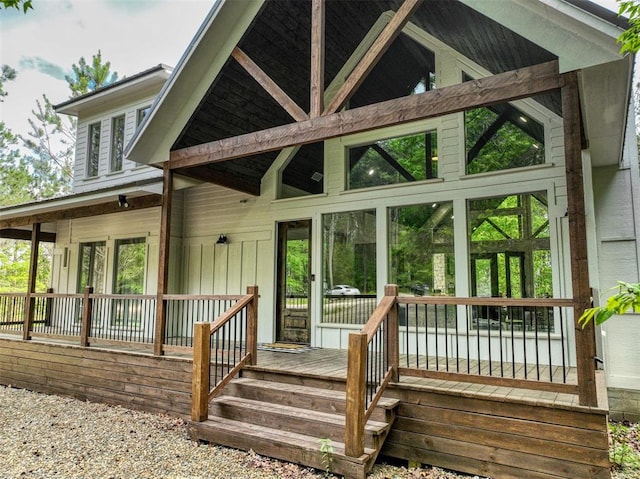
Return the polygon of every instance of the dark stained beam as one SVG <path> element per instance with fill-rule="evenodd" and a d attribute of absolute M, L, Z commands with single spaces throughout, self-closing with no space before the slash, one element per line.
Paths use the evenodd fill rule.
<path fill-rule="evenodd" d="M 582 133 L 580 103 L 577 75 L 576 71 L 563 74 L 562 101 L 564 132 L 565 166 L 566 171 L 569 236 L 571 260 L 571 270 L 574 310 L 576 353 L 579 399 L 580 405 L 597 407 L 598 403 L 596 390 L 595 369 L 596 346 L 594 321 L 590 321 L 584 328 L 580 327 L 577 321 L 587 307 L 591 307 L 591 292 L 589 280 L 586 232 L 586 222 L 582 162 Z"/>
<path fill-rule="evenodd" d="M 286 147 L 310 143 L 336 137 L 440 116 L 475 108 L 528 97 L 557 89 L 561 86 L 557 60 L 537 65 L 410 96 L 383 102 L 312 119 L 193 146 L 170 152 L 170 169 L 187 168 L 281 149 Z"/>
<path fill-rule="evenodd" d="M 32 232 L 28 230 L 17 229 L 13 228 L 5 228 L 0 230 L 0 238 L 8 239 L 21 240 L 32 240 Z M 56 233 L 40 232 L 40 242 L 44 242 L 55 243 L 56 239 Z"/>
<path fill-rule="evenodd" d="M 322 115 L 328 115 L 336 112 L 343 108 L 364 81 L 386 51 L 408 22 L 423 0 L 405 0 L 393 17 L 379 35 L 369 50 L 365 54 L 346 80 L 324 111 Z"/>
<path fill-rule="evenodd" d="M 301 121 L 308 120 L 308 116 L 284 91 L 247 55 L 240 48 L 236 47 L 232 52 L 232 56 L 264 89 L 269 95 L 297 121 Z"/>
<path fill-rule="evenodd" d="M 311 25 L 311 69 L 310 92 L 310 110 L 309 117 L 314 118 L 320 116 L 324 108 L 324 72 L 325 50 L 325 0 L 312 0 Z"/>
<path fill-rule="evenodd" d="M 204 165 L 199 167 L 174 170 L 178 174 L 192 178 L 221 186 L 255 196 L 260 196 L 260 180 L 252 178 L 238 176 L 228 172 L 217 170 L 211 170 Z"/>
<path fill-rule="evenodd" d="M 27 288 L 27 295 L 25 305 L 25 311 L 23 333 L 23 340 L 30 340 L 35 310 L 35 300 L 30 296 L 35 293 L 39 252 L 39 243 L 41 224 L 39 223 L 32 224 L 30 257 L 29 272 Z"/>
<path fill-rule="evenodd" d="M 168 168 L 168 164 L 164 162 L 163 169 L 163 197 L 161 211 L 161 219 L 159 239 L 159 248 L 157 289 L 156 312 L 156 323 L 154 343 L 154 355 L 159 356 L 163 354 L 163 349 L 166 326 L 166 304 L 163 297 L 168 291 L 170 248 L 171 224 L 173 194 L 173 177 L 174 173 Z"/>
<path fill-rule="evenodd" d="M 96 216 L 107 214 L 118 213 L 139 209 L 161 206 L 162 202 L 162 196 L 158 194 L 150 194 L 145 196 L 135 197 L 127 197 L 129 208 L 119 207 L 117 199 L 118 194 L 114 194 L 114 199 L 98 204 L 58 210 L 49 212 L 6 219 L 0 219 L 0 229 L 11 228 L 30 225 L 38 223 L 49 223 L 64 220 Z"/>

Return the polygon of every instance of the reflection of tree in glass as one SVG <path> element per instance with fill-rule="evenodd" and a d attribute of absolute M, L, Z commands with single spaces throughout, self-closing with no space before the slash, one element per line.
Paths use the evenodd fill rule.
<path fill-rule="evenodd" d="M 118 240 L 116 243 L 116 283 L 114 289 L 114 294 L 142 294 L 144 287 L 144 268 L 146 252 L 146 247 L 144 238 L 135 238 L 137 239 Z"/>
<path fill-rule="evenodd" d="M 488 108 L 480 108 L 465 112 L 465 122 L 467 165 L 467 173 L 472 174 L 533 165 L 544 163 L 544 130 L 542 126 L 529 117 L 522 115 L 512 107 L 506 106 L 500 115 Z M 541 137 L 533 138 L 534 131 Z"/>

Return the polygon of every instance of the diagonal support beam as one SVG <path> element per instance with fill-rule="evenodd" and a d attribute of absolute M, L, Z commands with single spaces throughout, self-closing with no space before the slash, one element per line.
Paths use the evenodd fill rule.
<path fill-rule="evenodd" d="M 314 118 L 320 116 L 324 107 L 324 72 L 325 50 L 325 0 L 312 0 L 311 31 L 311 68 L 310 101 L 310 112 L 309 117 Z"/>
<path fill-rule="evenodd" d="M 232 56 L 264 89 L 281 106 L 297 121 L 309 120 L 308 116 L 284 91 L 245 53 L 240 48 L 236 47 L 232 52 Z"/>
<path fill-rule="evenodd" d="M 373 144 L 372 147 L 382 158 L 408 181 L 411 182 L 416 181 L 416 178 L 410 173 L 390 154 L 383 148 L 377 144 Z"/>
<path fill-rule="evenodd" d="M 483 106 L 520 99 L 557 89 L 561 86 L 557 60 L 547 63 L 524 68 L 419 94 L 383 102 L 291 124 L 285 125 L 176 150 L 170 153 L 170 169 L 185 168 L 257 154 L 342 136 L 449 114 Z"/>
<path fill-rule="evenodd" d="M 344 106 L 359 87 L 408 22 L 423 0 L 405 0 L 394 16 L 380 34 L 370 49 L 363 57 L 324 111 L 322 115 L 328 115 L 337 112 Z"/>

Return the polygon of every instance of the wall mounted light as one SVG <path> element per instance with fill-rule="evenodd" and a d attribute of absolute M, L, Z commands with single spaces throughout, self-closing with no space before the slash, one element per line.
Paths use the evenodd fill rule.
<path fill-rule="evenodd" d="M 118 203 L 119 207 L 129 208 L 130 205 L 129 204 L 126 198 L 126 195 L 119 195 L 118 198 Z"/>
<path fill-rule="evenodd" d="M 216 243 L 217 244 L 227 244 L 227 239 L 226 235 L 222 234 L 221 233 Z"/>

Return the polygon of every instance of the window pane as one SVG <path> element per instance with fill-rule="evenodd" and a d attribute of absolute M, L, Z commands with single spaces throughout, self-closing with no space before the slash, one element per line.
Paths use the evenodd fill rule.
<path fill-rule="evenodd" d="M 93 242 L 89 243 L 83 243 L 80 245 L 78 278 L 77 289 L 78 292 L 83 292 L 86 286 L 93 286 L 95 294 L 102 294 L 105 292 L 104 285 L 105 268 L 106 246 L 106 242 Z"/>
<path fill-rule="evenodd" d="M 364 211 L 328 214 L 323 216 L 323 278 L 325 292 L 323 306 L 323 322 L 337 322 L 353 324 L 365 324 L 376 305 L 376 220 L 375 209 Z"/>
<path fill-rule="evenodd" d="M 112 119 L 111 156 L 111 171 L 118 171 L 122 170 L 124 145 L 124 136 L 125 116 L 123 115 Z"/>
<path fill-rule="evenodd" d="M 486 108 L 479 108 L 465 112 L 466 144 L 466 170 L 468 174 L 480 173 L 541 164 L 545 162 L 544 143 L 544 126 L 532 118 L 509 104 L 501 104 Z"/>
<path fill-rule="evenodd" d="M 389 234 L 389 282 L 398 285 L 400 293 L 419 295 L 442 294 L 455 295 L 455 269 L 453 223 L 453 206 L 451 201 L 426 205 L 407 206 L 390 209 Z"/>
<path fill-rule="evenodd" d="M 548 297 L 552 295 L 552 276 L 547 203 L 545 191 L 526 194 L 504 196 L 468 201 L 468 226 L 470 233 L 470 244 L 472 281 L 471 290 L 473 296 L 498 296 L 519 298 Z"/>
<path fill-rule="evenodd" d="M 94 177 L 98 175 L 99 169 L 100 139 L 100 123 L 96 123 L 89 125 L 87 155 L 87 177 Z"/>
<path fill-rule="evenodd" d="M 136 115 L 136 127 L 137 127 L 141 124 L 144 119 L 148 114 L 150 112 L 151 106 L 148 106 L 137 110 Z"/>
<path fill-rule="evenodd" d="M 114 294 L 142 294 L 144 286 L 144 269 L 146 254 L 146 247 L 144 238 L 116 240 L 115 273 L 115 277 Z"/>
<path fill-rule="evenodd" d="M 437 177 L 437 136 L 436 131 L 428 131 L 420 134 L 383 140 L 370 144 L 349 148 L 349 171 L 348 188 L 353 189 L 418 181 Z"/>

